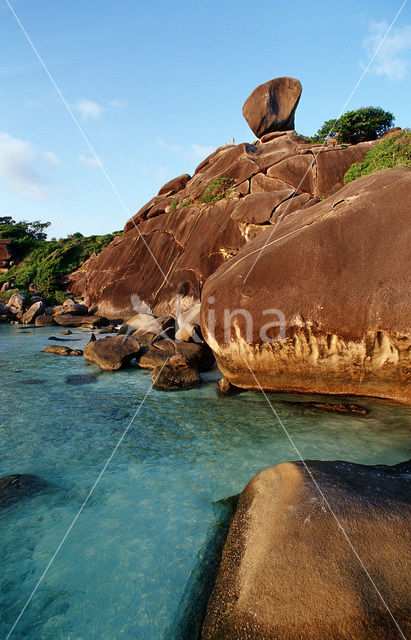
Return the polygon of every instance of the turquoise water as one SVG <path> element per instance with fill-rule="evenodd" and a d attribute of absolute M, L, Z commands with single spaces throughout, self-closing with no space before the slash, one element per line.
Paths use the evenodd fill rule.
<path fill-rule="evenodd" d="M 261 394 L 249 392 L 230 398 L 217 397 L 214 372 L 206 376 L 210 382 L 199 388 L 173 393 L 151 392 L 10 638 L 20 639 L 65 640 L 152 640 L 169 638 L 166 631 L 176 615 L 183 592 L 214 519 L 212 503 L 241 491 L 254 474 L 265 467 L 298 457 Z M 0 511 L 0 559 L 1 637 L 6 637 L 26 601 L 152 382 L 150 372 L 135 369 L 100 374 L 98 367 L 78 358 L 67 358 L 41 353 L 51 335 L 62 337 L 58 328 L 32 329 L 0 325 L 1 397 L 0 435 L 1 457 L 0 476 L 16 473 L 33 473 L 49 483 L 48 487 Z M 305 459 L 340 459 L 368 464 L 393 464 L 409 458 L 410 409 L 387 402 L 354 400 L 371 411 L 367 417 L 338 415 L 281 403 L 282 397 L 270 394 L 271 400 Z M 77 348 L 88 342 L 89 332 L 77 331 L 65 343 Z"/>

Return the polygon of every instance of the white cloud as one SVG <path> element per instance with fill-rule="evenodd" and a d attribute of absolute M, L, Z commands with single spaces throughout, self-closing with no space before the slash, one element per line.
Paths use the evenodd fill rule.
<path fill-rule="evenodd" d="M 81 153 L 78 157 L 78 161 L 80 165 L 93 168 L 101 167 L 102 166 L 102 162 L 101 161 L 98 157 L 90 156 L 86 156 L 82 154 Z"/>
<path fill-rule="evenodd" d="M 126 106 L 126 102 L 121 100 L 116 99 L 112 99 L 114 100 L 109 101 L 108 106 L 114 108 L 122 108 Z"/>
<path fill-rule="evenodd" d="M 60 162 L 57 156 L 52 151 L 40 152 L 36 151 L 30 142 L 15 138 L 5 132 L 0 132 L 0 182 L 8 188 L 16 191 L 35 199 L 43 199 L 49 196 L 49 192 L 47 186 L 48 179 L 46 174 L 47 170 L 55 168 Z"/>
<path fill-rule="evenodd" d="M 383 43 L 375 57 L 369 69 L 378 75 L 384 75 L 391 80 L 401 80 L 408 74 L 409 59 L 408 52 L 411 48 L 411 25 L 404 25 L 404 26 L 393 28 Z M 388 29 L 388 24 L 385 22 L 377 22 L 373 21 L 370 25 L 369 30 L 369 34 L 363 41 L 363 45 L 369 56 L 373 55 Z"/>
<path fill-rule="evenodd" d="M 76 109 L 80 115 L 82 122 L 89 118 L 93 118 L 95 119 L 99 117 L 103 113 L 104 109 L 101 105 L 96 102 L 90 100 L 84 99 L 80 99 L 75 105 Z"/>
<path fill-rule="evenodd" d="M 202 160 L 212 152 L 214 148 L 210 146 L 202 146 L 194 143 L 186 147 L 176 144 L 170 144 L 162 138 L 158 137 L 156 141 L 158 146 L 170 153 L 181 157 L 190 162 L 197 162 Z"/>
<path fill-rule="evenodd" d="M 47 151 L 43 153 L 43 155 L 49 167 L 53 169 L 59 166 L 61 162 L 60 158 L 58 158 L 54 152 L 50 151 Z"/>

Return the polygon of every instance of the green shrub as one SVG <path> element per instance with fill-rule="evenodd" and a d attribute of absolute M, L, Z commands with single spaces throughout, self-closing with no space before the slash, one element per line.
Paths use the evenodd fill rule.
<path fill-rule="evenodd" d="M 366 155 L 363 162 L 359 163 L 354 163 L 346 173 L 344 177 L 344 183 L 346 184 L 360 177 L 389 168 L 398 167 L 411 167 L 411 131 L 405 130 L 393 133 L 374 146 Z"/>
<path fill-rule="evenodd" d="M 177 208 L 179 201 L 177 197 L 175 197 L 172 201 L 170 206 L 173 211 Z"/>
<path fill-rule="evenodd" d="M 177 209 L 180 209 L 190 205 L 193 204 L 192 200 L 186 200 L 177 206 Z"/>
<path fill-rule="evenodd" d="M 347 112 L 337 119 L 331 119 L 325 122 L 312 139 L 316 142 L 324 142 L 330 137 L 336 137 L 338 141 L 342 143 L 355 144 L 364 141 L 374 140 L 384 133 L 391 127 L 395 119 L 392 113 L 384 111 L 381 107 L 367 107 Z"/>
<path fill-rule="evenodd" d="M 234 181 L 230 178 L 222 177 L 224 178 L 218 178 L 211 182 L 206 188 L 201 196 L 200 201 L 202 203 L 216 202 L 228 196 L 232 192 L 229 188 Z"/>

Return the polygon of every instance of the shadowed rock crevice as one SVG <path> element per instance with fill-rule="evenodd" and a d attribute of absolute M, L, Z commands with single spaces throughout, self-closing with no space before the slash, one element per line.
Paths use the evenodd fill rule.
<path fill-rule="evenodd" d="M 214 585 L 221 557 L 223 547 L 225 543 L 230 525 L 238 502 L 238 496 L 234 496 L 213 503 L 214 522 L 207 532 L 206 540 L 198 554 L 197 561 L 191 573 L 189 578 L 173 621 L 164 634 L 163 640 L 200 640 L 202 627 L 206 612 L 208 600 Z"/>

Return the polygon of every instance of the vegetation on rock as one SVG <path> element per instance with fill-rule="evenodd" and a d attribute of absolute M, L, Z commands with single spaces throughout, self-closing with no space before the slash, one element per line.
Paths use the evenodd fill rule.
<path fill-rule="evenodd" d="M 333 137 L 337 138 L 338 142 L 352 144 L 376 139 L 392 127 L 395 118 L 392 113 L 385 111 L 379 107 L 370 107 L 372 106 L 351 111 L 348 111 L 337 119 L 331 119 L 326 121 L 310 141 L 324 143 L 328 138 Z"/>
<path fill-rule="evenodd" d="M 10 278 L 14 278 L 15 288 L 13 292 L 17 290 L 27 293 L 30 284 L 35 283 L 39 289 L 39 295 L 43 296 L 51 303 L 59 303 L 66 299 L 65 288 L 63 281 L 64 276 L 79 268 L 83 262 L 93 254 L 99 254 L 120 232 L 105 235 L 85 237 L 80 233 L 70 234 L 67 238 L 47 240 L 45 229 L 49 228 L 50 223 L 20 221 L 16 222 L 10 217 L 0 217 L 0 239 L 7 238 L 14 240 L 13 247 L 17 263 L 5 273 L 0 275 L 0 286 Z M 10 292 L 1 293 L 1 299 L 6 300 Z"/>
<path fill-rule="evenodd" d="M 216 202 L 226 197 L 230 194 L 230 187 L 233 181 L 232 179 L 225 177 L 214 179 L 208 186 L 207 186 L 202 195 L 200 199 L 200 203 L 205 203 Z"/>
<path fill-rule="evenodd" d="M 354 163 L 347 172 L 344 177 L 345 184 L 366 175 L 390 168 L 399 167 L 411 167 L 411 130 L 395 131 L 376 145 L 367 153 L 363 162 Z"/>

